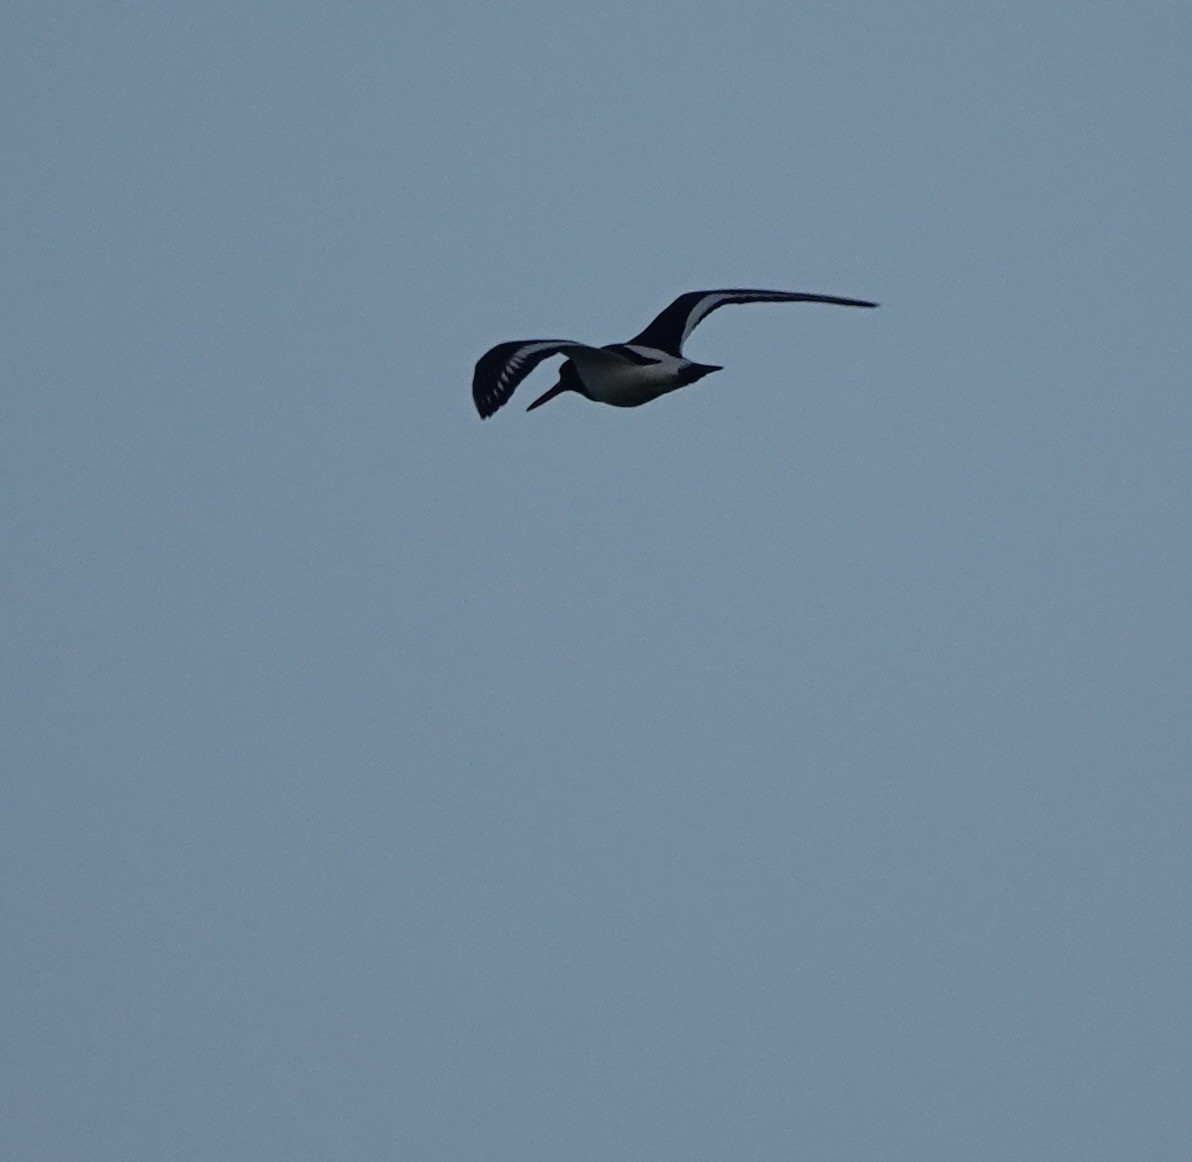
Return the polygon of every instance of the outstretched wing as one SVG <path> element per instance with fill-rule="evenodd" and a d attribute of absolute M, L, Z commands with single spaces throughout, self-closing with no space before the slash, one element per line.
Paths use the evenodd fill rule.
<path fill-rule="evenodd" d="M 814 302 L 870 308 L 877 306 L 874 302 L 809 293 L 746 289 L 724 289 L 687 292 L 679 296 L 667 307 L 638 335 L 629 342 L 655 348 L 680 357 L 682 346 L 695 327 L 712 312 L 725 305 L 761 302 Z"/>
<path fill-rule="evenodd" d="M 540 362 L 555 355 L 591 350 L 587 345 L 568 340 L 521 340 L 498 344 L 485 353 L 476 364 L 473 381 L 473 395 L 476 406 L 481 418 L 488 418 L 508 401 L 516 388 Z"/>

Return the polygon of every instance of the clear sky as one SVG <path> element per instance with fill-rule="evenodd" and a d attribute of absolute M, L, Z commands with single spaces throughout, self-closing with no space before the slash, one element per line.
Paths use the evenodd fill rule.
<path fill-rule="evenodd" d="M 809 1159 L 1185 1162 L 1192 1139 L 1192 327 L 1192 23 L 1186 3 L 722 3 L 78 4 L 15 0 L 0 35 L 3 473 L 0 1146 L 20 1162 L 396 1159 L 575 1162 Z M 469 398 L 474 359 L 505 338 L 628 339 L 680 290 L 738 284 L 878 299 L 878 312 L 788 304 L 725 308 L 699 327 L 687 353 L 726 370 L 636 411 L 566 396 L 527 416 L 522 406 L 552 382 L 544 367 L 492 421 L 480 422 Z"/>

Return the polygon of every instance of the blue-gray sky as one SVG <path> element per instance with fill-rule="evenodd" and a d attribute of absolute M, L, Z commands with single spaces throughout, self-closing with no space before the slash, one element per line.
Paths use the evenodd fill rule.
<path fill-rule="evenodd" d="M 1184 1160 L 1192 1134 L 1192 551 L 1190 18 L 1183 3 L 947 4 L 63 4 L 10 3 L 0 41 L 3 172 L 3 998 L 0 1132 L 21 1161 L 370 1158 L 694 1162 L 728 1159 Z M 637 411 L 600 408 L 570 395 L 525 416 L 542 372 L 487 424 L 471 410 L 471 365 L 493 342 L 530 336 L 625 340 L 680 290 L 729 284 L 878 298 L 879 312 L 791 305 L 726 308 L 702 324 L 687 351 L 727 370 Z"/>

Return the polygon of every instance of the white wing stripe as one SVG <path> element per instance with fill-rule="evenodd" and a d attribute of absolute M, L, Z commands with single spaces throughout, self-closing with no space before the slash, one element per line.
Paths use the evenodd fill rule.
<path fill-rule="evenodd" d="M 707 295 L 696 304 L 689 314 L 683 329 L 680 346 L 684 343 L 698 324 L 713 310 L 719 306 L 735 301 L 742 302 L 740 294 L 722 293 Z"/>

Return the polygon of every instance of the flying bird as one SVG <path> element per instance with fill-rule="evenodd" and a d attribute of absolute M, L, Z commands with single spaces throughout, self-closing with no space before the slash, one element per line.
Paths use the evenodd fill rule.
<path fill-rule="evenodd" d="M 517 387 L 539 363 L 555 355 L 566 355 L 557 383 L 528 406 L 528 412 L 566 391 L 574 391 L 593 401 L 620 407 L 636 407 L 724 368 L 686 360 L 681 353 L 682 346 L 696 326 L 712 312 L 726 305 L 759 302 L 812 302 L 870 308 L 878 306 L 875 302 L 808 293 L 748 289 L 690 291 L 673 300 L 643 331 L 626 343 L 596 347 L 570 340 L 546 339 L 509 341 L 494 346 L 477 361 L 473 381 L 473 398 L 481 418 L 488 418 L 508 401 Z"/>

